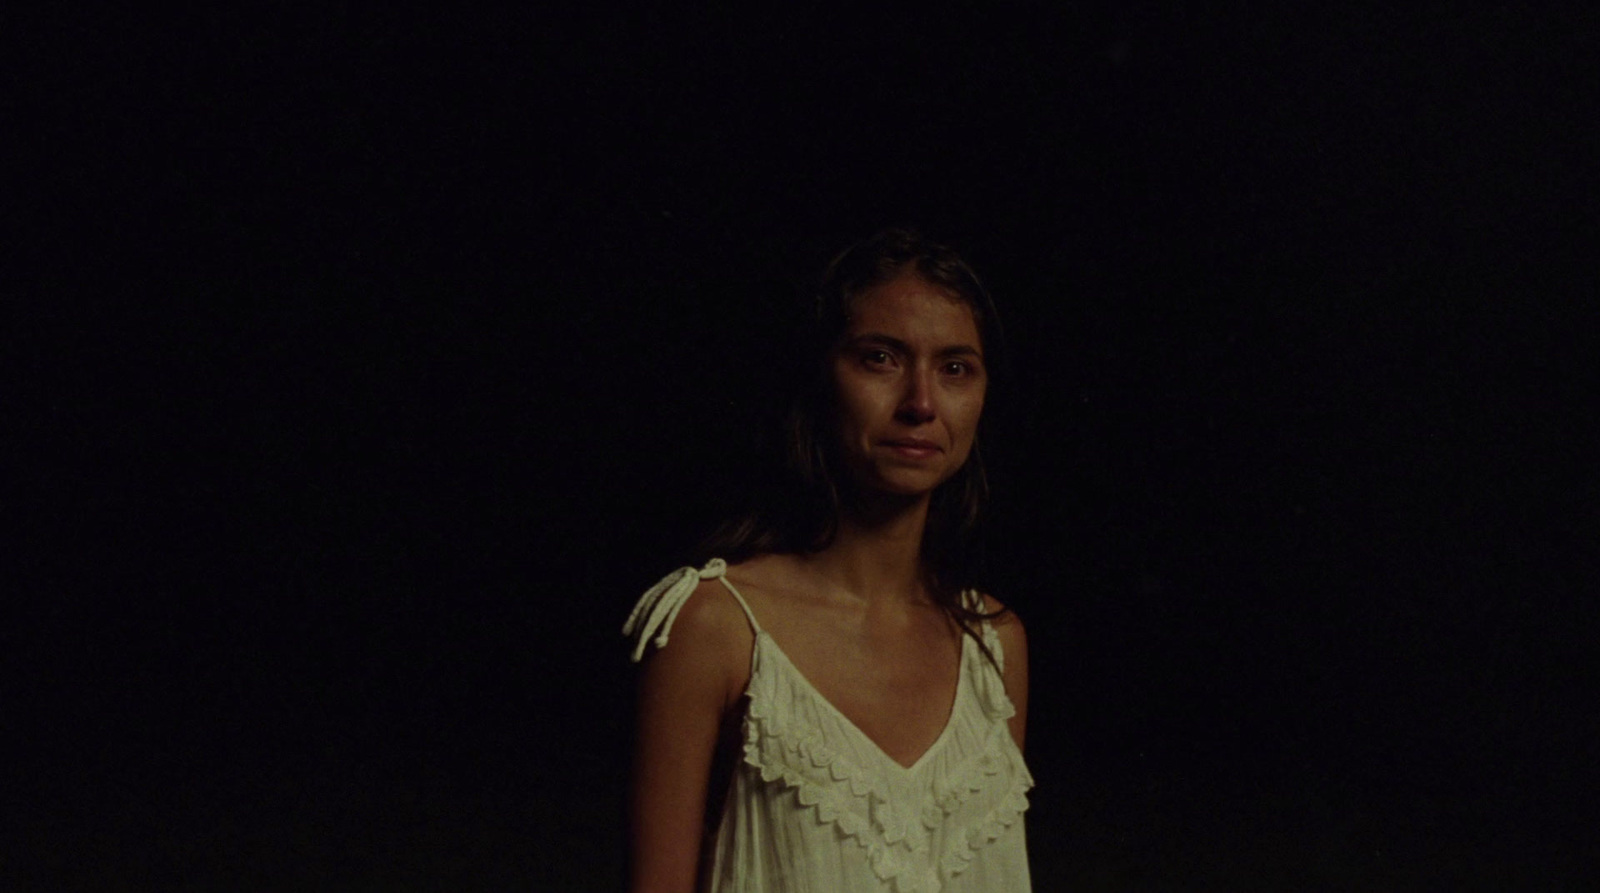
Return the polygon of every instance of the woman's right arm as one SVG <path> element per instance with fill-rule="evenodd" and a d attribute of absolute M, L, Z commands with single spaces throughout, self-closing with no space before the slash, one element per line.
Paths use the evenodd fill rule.
<path fill-rule="evenodd" d="M 750 636 L 742 614 L 714 579 L 703 581 L 683 606 L 673 625 L 669 643 L 645 657 L 639 679 L 635 749 L 630 814 L 630 893 L 693 893 L 701 848 L 705 803 L 711 765 L 723 714 L 736 703 L 748 681 Z"/>

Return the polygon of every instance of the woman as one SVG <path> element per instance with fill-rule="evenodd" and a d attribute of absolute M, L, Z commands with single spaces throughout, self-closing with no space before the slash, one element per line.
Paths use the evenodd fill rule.
<path fill-rule="evenodd" d="M 830 265 L 821 291 L 803 383 L 787 420 L 791 488 L 712 538 L 704 566 L 682 568 L 645 593 L 623 631 L 637 638 L 634 660 L 642 660 L 631 816 L 632 893 L 711 891 L 980 891 L 1006 893 L 1030 889 L 1022 817 L 1032 780 L 1023 761 L 1028 660 L 1023 625 L 994 599 L 971 589 L 979 511 L 987 488 L 978 446 L 981 418 L 1001 346 L 997 316 L 976 276 L 953 252 L 907 231 L 890 230 L 849 248 Z"/>

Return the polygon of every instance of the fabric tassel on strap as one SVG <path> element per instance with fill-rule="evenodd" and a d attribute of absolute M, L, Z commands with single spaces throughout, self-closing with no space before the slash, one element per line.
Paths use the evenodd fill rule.
<path fill-rule="evenodd" d="M 655 647 L 662 648 L 668 643 L 670 630 L 677 615 L 700 581 L 720 577 L 726 569 L 725 560 L 715 557 L 702 570 L 687 566 L 671 573 L 644 593 L 625 623 L 622 632 L 624 636 L 638 636 L 630 661 L 640 662 L 653 634 Z"/>

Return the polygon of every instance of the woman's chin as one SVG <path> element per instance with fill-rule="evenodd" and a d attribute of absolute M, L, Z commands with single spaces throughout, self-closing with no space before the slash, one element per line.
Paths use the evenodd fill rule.
<path fill-rule="evenodd" d="M 938 475 L 930 473 L 906 473 L 905 470 L 895 469 L 891 473 L 876 475 L 867 480 L 860 482 L 860 489 L 864 495 L 874 495 L 885 498 L 913 500 L 927 496 L 943 481 Z"/>

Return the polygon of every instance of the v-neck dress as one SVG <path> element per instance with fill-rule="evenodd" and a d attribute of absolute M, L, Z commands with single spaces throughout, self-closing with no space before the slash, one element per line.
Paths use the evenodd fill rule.
<path fill-rule="evenodd" d="M 726 562 L 714 558 L 705 568 L 681 567 L 645 593 L 624 626 L 624 634 L 637 637 L 633 660 L 640 660 L 648 644 L 664 647 L 675 616 L 702 580 L 718 578 L 743 609 L 755 633 L 741 753 L 713 841 L 700 889 L 712 893 L 976 893 L 1019 893 L 1031 890 L 1022 817 L 1033 781 L 1006 723 L 1016 710 L 1005 693 L 1002 677 L 967 635 L 963 636 L 957 690 L 948 723 L 935 743 L 909 769 L 891 758 L 812 686 L 759 624 L 740 593 L 725 576 Z M 990 623 L 981 623 L 983 642 L 1003 667 L 1001 644 Z"/>

